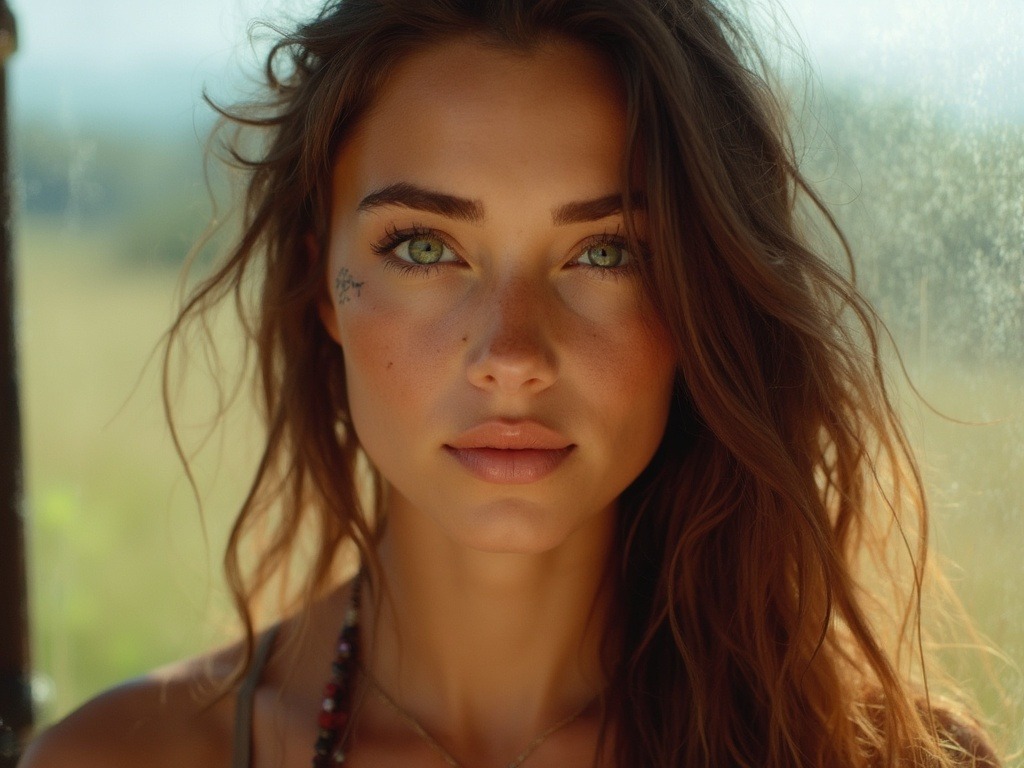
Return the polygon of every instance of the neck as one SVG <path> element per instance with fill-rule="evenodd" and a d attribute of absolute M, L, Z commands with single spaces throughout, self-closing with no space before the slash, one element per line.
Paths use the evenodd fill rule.
<path fill-rule="evenodd" d="M 368 639 L 366 665 L 382 687 L 431 732 L 472 735 L 515 747 L 592 700 L 606 686 L 601 651 L 614 590 L 606 566 L 614 533 L 614 509 L 607 510 L 555 548 L 538 554 L 489 553 L 466 548 L 443 534 L 429 521 L 397 500 L 388 507 L 388 526 L 380 550 L 385 585 L 378 614 L 370 607 L 372 600 L 364 601 L 364 628 Z"/>

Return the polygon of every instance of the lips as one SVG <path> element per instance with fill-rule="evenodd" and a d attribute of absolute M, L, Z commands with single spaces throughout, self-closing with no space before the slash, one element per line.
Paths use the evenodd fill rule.
<path fill-rule="evenodd" d="M 461 464 L 471 474 L 484 481 L 503 484 L 521 484 L 535 482 L 553 473 L 577 446 L 557 432 L 535 421 L 493 420 L 472 427 L 444 446 L 445 451 Z"/>

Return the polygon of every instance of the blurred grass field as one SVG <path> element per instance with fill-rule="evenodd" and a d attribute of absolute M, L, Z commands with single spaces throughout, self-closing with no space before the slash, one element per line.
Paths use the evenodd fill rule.
<path fill-rule="evenodd" d="M 176 274 L 165 269 L 129 270 L 110 256 L 118 246 L 106 235 L 76 230 L 66 225 L 24 225 L 17 234 L 23 415 L 26 450 L 34 662 L 38 674 L 41 722 L 57 719 L 100 690 L 165 662 L 205 649 L 229 637 L 231 616 L 220 583 L 219 560 L 227 527 L 241 497 L 254 441 L 232 437 L 206 452 L 197 465 L 206 496 L 205 531 L 168 436 L 159 396 L 159 358 L 150 354 L 171 317 Z M 934 406 L 957 419 L 992 424 L 967 426 L 940 419 L 905 393 L 908 426 L 921 456 L 932 497 L 935 540 L 963 602 L 983 633 L 1015 663 L 1024 661 L 1024 371 L 991 363 L 966 365 L 933 359 L 926 365 L 911 365 L 915 383 Z M 1018 716 L 986 681 L 979 653 L 954 670 L 1001 729 L 1018 734 Z M 1011 700 L 1024 700 L 1020 671 L 1000 661 L 994 668 Z M 209 413 L 212 392 L 195 389 L 184 397 L 186 413 Z"/>
<path fill-rule="evenodd" d="M 200 457 L 197 475 L 209 494 L 202 519 L 181 469 L 165 423 L 160 398 L 159 355 L 153 352 L 171 317 L 176 275 L 161 269 L 127 271 L 109 258 L 112 245 L 101 236 L 59 227 L 42 227 L 23 233 L 18 243 L 21 377 L 25 450 L 34 664 L 39 672 L 42 722 L 58 718 L 90 696 L 117 681 L 220 642 L 230 617 L 220 585 L 218 559 L 245 480 L 244 463 L 252 453 L 250 444 L 224 446 L 220 456 Z M 192 391 L 182 401 L 185 426 L 211 411 L 213 391 Z"/>

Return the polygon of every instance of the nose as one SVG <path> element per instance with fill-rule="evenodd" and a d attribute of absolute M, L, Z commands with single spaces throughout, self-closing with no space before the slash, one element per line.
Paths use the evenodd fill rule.
<path fill-rule="evenodd" d="M 478 321 L 467 337 L 471 344 L 467 364 L 467 375 L 470 382 L 482 390 L 506 394 L 537 393 L 551 386 L 557 378 L 558 365 L 554 347 L 553 308 L 545 296 L 545 288 L 525 279 L 510 279 L 483 297 L 476 315 Z"/>

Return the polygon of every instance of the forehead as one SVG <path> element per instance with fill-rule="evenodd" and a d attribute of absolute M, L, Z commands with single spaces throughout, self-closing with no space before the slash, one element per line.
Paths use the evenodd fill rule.
<path fill-rule="evenodd" d="M 469 107 L 487 95 L 503 95 L 525 107 L 547 106 L 545 96 L 559 90 L 562 98 L 575 94 L 583 100 L 595 98 L 617 98 L 619 89 L 617 76 L 607 61 L 588 45 L 569 38 L 552 36 L 536 42 L 531 48 L 517 49 L 503 43 L 475 36 L 462 36 L 439 41 L 413 52 L 397 63 L 377 101 L 377 106 L 383 108 L 392 97 L 407 98 L 414 93 L 428 93 L 431 98 L 449 100 Z"/>
<path fill-rule="evenodd" d="M 589 194 L 606 194 L 620 189 L 625 133 L 624 100 L 615 71 L 605 59 L 581 43 L 555 38 L 526 51 L 511 50 L 468 37 L 436 43 L 410 54 L 395 66 L 373 104 L 339 150 L 336 175 L 336 195 L 354 194 L 395 182 L 409 182 L 481 199 L 514 189 L 578 198 Z"/>

